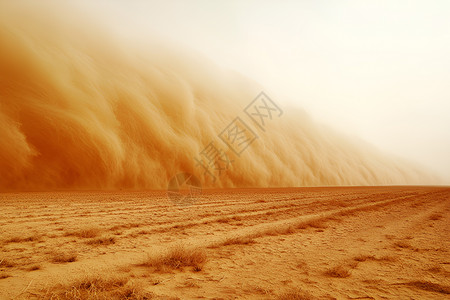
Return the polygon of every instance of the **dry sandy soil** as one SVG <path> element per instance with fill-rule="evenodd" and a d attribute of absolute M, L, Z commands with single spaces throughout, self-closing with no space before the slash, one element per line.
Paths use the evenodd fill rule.
<path fill-rule="evenodd" d="M 164 191 L 137 192 L 14 193 L 0 194 L 0 299 L 233 299 L 237 298 L 258 299 L 450 299 L 450 187 L 339 187 L 333 188 L 246 189 L 206 190 L 192 206 L 177 206 L 170 201 Z"/>

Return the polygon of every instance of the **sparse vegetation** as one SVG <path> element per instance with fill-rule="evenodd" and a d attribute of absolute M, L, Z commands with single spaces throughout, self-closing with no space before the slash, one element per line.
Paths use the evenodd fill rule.
<path fill-rule="evenodd" d="M 0 281 L 4 286 L 0 294 L 7 296 L 34 297 L 38 299 L 169 299 L 171 295 L 186 299 L 199 295 L 206 298 L 224 298 L 247 297 L 266 299 L 315 299 L 298 288 L 311 290 L 318 297 L 364 297 L 369 289 L 375 292 L 367 296 L 391 298 L 409 292 L 418 298 L 446 297 L 449 260 L 442 240 L 447 207 L 433 193 L 417 212 L 410 207 L 410 198 L 401 199 L 385 210 L 358 209 L 391 198 L 390 192 L 381 196 L 367 196 L 360 188 L 348 198 L 348 207 L 339 210 L 340 203 L 329 203 L 334 188 L 330 188 L 324 196 L 319 189 L 298 196 L 294 207 L 284 195 L 279 196 L 247 194 L 241 199 L 225 189 L 219 198 L 205 198 L 205 202 L 191 207 L 177 207 L 159 197 L 150 202 L 148 193 L 121 192 L 117 202 L 111 203 L 102 198 L 97 202 L 97 194 L 87 198 L 84 194 L 69 194 L 71 200 L 66 202 L 60 194 L 53 196 L 57 201 L 45 199 L 52 206 L 44 213 L 25 207 L 29 201 L 5 208 L 5 218 L 0 225 L 4 230 L 0 235 Z M 54 284 L 49 281 L 58 275 L 62 283 L 45 291 L 40 289 Z M 100 270 L 97 275 L 73 279 L 95 269 Z M 163 250 L 152 252 L 135 260 L 150 247 Z M 339 212 L 352 210 L 353 217 L 340 217 Z M 265 204 L 252 204 L 256 199 L 267 198 Z M 91 211 L 81 218 L 76 215 L 83 209 Z M 176 241 L 185 241 L 184 247 L 171 245 Z M 318 289 L 314 287 L 323 284 L 334 289 Z M 22 217 L 29 213 L 35 216 L 32 221 Z M 34 232 L 40 233 L 42 238 L 32 238 Z M 433 212 L 439 212 L 440 217 L 431 217 Z M 396 197 L 403 195 L 394 191 L 392 195 Z M 298 192 L 289 190 L 289 197 Z M 134 206 L 128 197 L 140 205 Z M 108 193 L 101 193 L 101 197 L 108 197 Z M 99 209 L 107 211 L 99 215 Z"/>
<path fill-rule="evenodd" d="M 184 282 L 183 287 L 188 288 L 200 288 L 200 285 L 191 279 L 189 279 Z"/>
<path fill-rule="evenodd" d="M 62 263 L 73 262 L 77 260 L 77 254 L 74 252 L 55 252 L 54 254 L 53 252 L 52 262 L 57 263 Z"/>
<path fill-rule="evenodd" d="M 252 288 L 251 287 L 250 292 L 262 295 L 264 295 L 268 296 L 273 294 L 273 290 L 264 286 L 256 286 Z"/>
<path fill-rule="evenodd" d="M 87 241 L 86 240 L 86 244 L 93 245 L 108 245 L 115 244 L 116 240 L 115 237 L 101 237 L 97 238 L 91 239 Z"/>
<path fill-rule="evenodd" d="M 206 252 L 202 249 L 196 249 L 188 248 L 178 245 L 168 250 L 166 253 L 154 256 L 149 255 L 146 261 L 140 265 L 145 266 L 152 267 L 160 271 L 164 271 L 167 269 L 180 269 L 186 267 L 192 267 L 196 270 L 200 270 L 207 259 Z"/>
<path fill-rule="evenodd" d="M 66 232 L 65 236 L 74 236 L 82 238 L 94 238 L 100 235 L 102 231 L 99 227 L 85 227 L 87 228 L 77 229 L 79 230 L 70 231 Z"/>
<path fill-rule="evenodd" d="M 16 264 L 13 262 L 7 259 L 0 259 L 0 268 L 11 268 L 15 266 Z"/>
<path fill-rule="evenodd" d="M 197 265 L 193 267 L 193 271 L 195 272 L 199 272 L 202 271 L 203 267 L 203 265 Z"/>
<path fill-rule="evenodd" d="M 325 270 L 325 275 L 330 277 L 339 278 L 345 278 L 350 276 L 351 274 L 350 270 L 349 268 L 345 266 L 340 265 L 331 268 L 326 271 Z"/>
<path fill-rule="evenodd" d="M 156 278 L 151 278 L 151 280 L 150 278 L 148 282 L 150 283 L 150 284 L 155 286 L 163 282 L 161 281 L 163 280 Z"/>
<path fill-rule="evenodd" d="M 371 255 L 359 255 L 355 257 L 352 259 L 358 262 L 363 262 L 367 260 L 375 260 L 375 256 Z"/>
<path fill-rule="evenodd" d="M 284 292 L 279 295 L 278 295 L 277 299 L 280 300 L 312 300 L 317 299 L 310 294 L 300 289 L 293 289 Z"/>
<path fill-rule="evenodd" d="M 19 235 L 10 237 L 5 240 L 4 243 L 8 244 L 9 243 L 15 243 L 30 242 L 37 241 L 41 240 L 42 236 L 43 235 L 36 233 L 32 233 L 34 234 L 24 235 Z"/>
<path fill-rule="evenodd" d="M 62 286 L 58 286 L 43 292 L 43 299 L 56 299 L 60 300 L 85 299 L 120 299 L 141 300 L 152 299 L 153 295 L 150 293 L 145 291 L 141 285 L 131 282 L 126 277 L 106 277 L 102 274 L 97 276 L 88 276 L 71 284 Z"/>
<path fill-rule="evenodd" d="M 41 268 L 42 267 L 38 264 L 34 264 L 26 268 L 26 270 L 31 271 L 40 270 Z"/>
<path fill-rule="evenodd" d="M 320 229 L 324 229 L 328 227 L 327 221 L 339 220 L 339 219 L 332 216 L 327 216 L 329 217 L 326 217 L 304 221 L 298 222 L 295 226 L 296 229 L 305 229 L 309 227 Z"/>
<path fill-rule="evenodd" d="M 393 246 L 397 248 L 408 249 L 413 249 L 413 247 L 409 242 L 405 241 L 398 241 L 394 243 Z"/>
<path fill-rule="evenodd" d="M 241 236 L 243 237 L 232 237 L 225 240 L 222 244 L 223 246 L 234 245 L 246 245 L 255 243 L 254 239 L 250 237 L 246 236 Z"/>

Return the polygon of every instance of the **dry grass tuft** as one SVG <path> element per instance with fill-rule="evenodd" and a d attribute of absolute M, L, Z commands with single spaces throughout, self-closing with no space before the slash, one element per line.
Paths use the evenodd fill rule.
<path fill-rule="evenodd" d="M 93 245 L 108 245 L 115 244 L 116 240 L 115 237 L 101 237 L 97 238 L 91 239 L 87 241 L 86 240 L 86 244 Z"/>
<path fill-rule="evenodd" d="M 223 246 L 234 245 L 245 245 L 252 244 L 256 243 L 254 239 L 250 237 L 244 236 L 240 237 L 235 237 L 227 238 L 222 244 Z"/>
<path fill-rule="evenodd" d="M 296 232 L 297 232 L 298 227 L 294 225 L 289 225 L 285 226 L 275 227 L 258 233 L 253 236 L 256 237 L 260 237 L 268 235 L 269 236 L 285 235 L 292 234 Z"/>
<path fill-rule="evenodd" d="M 11 277 L 11 275 L 5 272 L 1 272 L 0 270 L 0 279 L 2 279 L 6 278 Z"/>
<path fill-rule="evenodd" d="M 279 295 L 278 296 L 276 299 L 281 300 L 310 300 L 317 299 L 308 293 L 299 289 L 294 289 L 285 292 Z"/>
<path fill-rule="evenodd" d="M 342 266 L 336 266 L 327 270 L 324 274 L 327 276 L 337 278 L 345 278 L 350 276 L 351 274 L 350 270 L 348 267 Z"/>
<path fill-rule="evenodd" d="M 194 272 L 198 272 L 202 271 L 203 267 L 203 265 L 196 265 L 198 266 L 194 266 L 193 270 Z"/>
<path fill-rule="evenodd" d="M 397 248 L 408 249 L 413 249 L 413 247 L 409 242 L 405 241 L 398 241 L 394 243 L 393 246 Z"/>
<path fill-rule="evenodd" d="M 145 262 L 141 264 L 143 266 L 152 267 L 158 270 L 163 271 L 169 269 L 181 269 L 185 267 L 193 267 L 193 270 L 197 272 L 201 270 L 203 266 L 207 259 L 206 252 L 202 249 L 196 249 L 188 248 L 178 245 L 167 251 L 167 252 L 157 256 L 149 256 Z"/>
<path fill-rule="evenodd" d="M 249 292 L 257 294 L 262 295 L 268 296 L 273 295 L 273 290 L 269 288 L 262 286 L 256 286 L 249 289 Z"/>
<path fill-rule="evenodd" d="M 334 220 L 339 220 L 339 219 L 331 217 L 329 217 L 325 219 L 315 219 L 308 221 L 303 221 L 299 223 L 298 222 L 295 226 L 296 229 L 305 229 L 309 227 L 320 229 L 324 229 L 328 227 L 327 221 Z"/>
<path fill-rule="evenodd" d="M 375 260 L 375 256 L 371 255 L 359 255 L 355 257 L 352 259 L 358 262 L 363 262 L 369 260 Z"/>
<path fill-rule="evenodd" d="M 293 224 L 289 225 L 277 227 L 272 228 L 259 233 L 260 234 L 255 235 L 255 237 L 261 237 L 267 235 L 271 236 L 282 235 L 288 235 L 297 232 L 297 229 L 299 229 L 298 225 L 291 225 Z"/>
<path fill-rule="evenodd" d="M 75 262 L 77 259 L 77 254 L 73 252 L 70 253 L 66 252 L 55 252 L 54 254 L 53 252 L 52 262 L 56 263 L 60 263 Z"/>
<path fill-rule="evenodd" d="M 75 299 L 79 300 L 86 299 L 128 299 L 139 300 L 152 299 L 153 295 L 145 291 L 141 285 L 137 285 L 134 283 L 129 283 L 128 279 L 124 277 L 113 277 L 105 278 L 105 276 L 88 276 L 69 285 L 55 287 L 45 292 L 43 299 L 53 299 L 64 300 Z"/>
<path fill-rule="evenodd" d="M 193 280 L 191 279 L 187 279 L 182 286 L 182 287 L 189 288 L 200 288 L 200 285 Z"/>
<path fill-rule="evenodd" d="M 79 229 L 74 231 L 70 231 L 65 233 L 65 236 L 74 236 L 82 238 L 94 238 L 100 235 L 102 231 L 100 228 L 96 227 L 87 227 L 85 228 Z"/>
<path fill-rule="evenodd" d="M 27 271 L 31 271 L 40 270 L 41 268 L 42 267 L 38 264 L 34 264 L 26 268 Z"/>
<path fill-rule="evenodd" d="M 15 243 L 30 242 L 37 241 L 41 240 L 42 236 L 42 235 L 37 233 L 33 233 L 25 236 L 21 235 L 13 236 L 5 240 L 4 243 Z"/>
<path fill-rule="evenodd" d="M 13 262 L 7 259 L 0 259 L 0 268 L 11 268 L 15 266 L 17 265 Z"/>

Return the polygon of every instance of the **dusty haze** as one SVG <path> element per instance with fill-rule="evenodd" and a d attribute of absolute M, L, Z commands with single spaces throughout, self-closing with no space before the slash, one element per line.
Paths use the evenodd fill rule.
<path fill-rule="evenodd" d="M 58 5 L 58 13 L 46 6 L 21 6 L 2 3 L 0 7 L 0 190 L 99 188 L 166 188 L 168 180 L 179 172 L 189 172 L 198 176 L 204 186 L 231 187 L 416 184 L 439 184 L 435 177 L 400 159 L 386 156 L 379 150 L 314 123 L 304 111 L 282 106 L 284 114 L 272 120 L 264 132 L 244 116 L 243 109 L 265 88 L 236 73 L 220 69 L 198 55 L 158 42 L 142 46 L 121 39 L 72 9 Z M 237 117 L 241 117 L 260 137 L 238 157 L 218 138 L 218 134 Z M 231 167 L 214 182 L 196 164 L 195 158 L 212 141 L 222 148 L 234 161 Z M 276 103 L 278 97 L 268 93 Z"/>

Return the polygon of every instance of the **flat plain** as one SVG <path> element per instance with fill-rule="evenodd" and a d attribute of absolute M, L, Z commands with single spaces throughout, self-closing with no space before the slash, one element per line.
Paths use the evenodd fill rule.
<path fill-rule="evenodd" d="M 1 193 L 0 200 L 0 299 L 311 299 L 441 299 L 450 298 L 450 187 L 391 186 L 387 187 L 350 187 L 204 190 L 191 205 L 174 205 L 163 191 Z"/>

